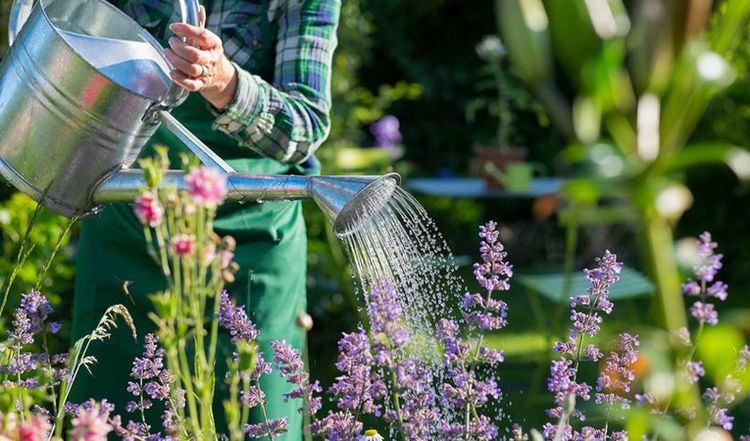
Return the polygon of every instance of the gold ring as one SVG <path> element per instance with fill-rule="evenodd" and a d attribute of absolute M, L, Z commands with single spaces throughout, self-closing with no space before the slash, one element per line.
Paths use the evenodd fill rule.
<path fill-rule="evenodd" d="M 201 65 L 201 74 L 197 77 L 200 78 L 201 78 L 207 75 L 208 71 L 208 67 L 202 64 Z"/>

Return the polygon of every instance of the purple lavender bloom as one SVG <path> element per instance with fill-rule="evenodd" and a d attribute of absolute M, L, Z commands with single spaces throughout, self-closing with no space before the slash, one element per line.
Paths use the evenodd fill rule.
<path fill-rule="evenodd" d="M 404 313 L 398 302 L 397 294 L 393 285 L 388 283 L 376 283 L 370 294 L 368 307 L 371 324 L 372 332 L 376 334 L 383 334 L 393 343 L 394 347 L 399 347 L 405 344 L 408 337 L 405 333 L 400 322 Z"/>
<path fill-rule="evenodd" d="M 475 326 L 483 331 L 499 330 L 507 326 L 507 304 L 503 301 L 497 300 L 490 297 L 486 299 L 478 294 L 467 293 L 464 297 L 462 312 L 465 321 L 471 326 Z"/>
<path fill-rule="evenodd" d="M 611 406 L 618 405 L 623 409 L 628 409 L 630 406 L 630 400 L 622 395 L 630 391 L 631 384 L 635 377 L 635 373 L 631 366 L 637 361 L 639 341 L 638 336 L 633 336 L 627 333 L 621 333 L 614 342 L 615 350 L 611 352 L 605 361 L 605 368 L 601 371 L 597 381 L 597 386 L 596 403 Z"/>
<path fill-rule="evenodd" d="M 696 320 L 712 325 L 718 324 L 718 313 L 712 303 L 708 303 L 709 298 L 715 298 L 721 301 L 725 301 L 728 295 L 728 285 L 721 281 L 714 281 L 716 275 L 722 267 L 723 254 L 714 254 L 714 250 L 718 247 L 717 243 L 712 241 L 710 233 L 705 232 L 697 239 L 699 260 L 693 267 L 696 280 L 690 279 L 682 286 L 683 293 L 687 296 L 700 297 L 690 308 L 690 313 Z"/>
<path fill-rule="evenodd" d="M 510 285 L 509 280 L 513 274 L 512 265 L 504 260 L 507 256 L 507 252 L 504 251 L 504 247 L 499 240 L 499 231 L 497 231 L 497 224 L 493 221 L 489 221 L 488 223 L 480 227 L 479 237 L 483 239 L 480 243 L 480 256 L 483 262 L 474 264 L 474 275 L 478 283 L 487 291 L 506 291 L 510 289 Z"/>
<path fill-rule="evenodd" d="M 459 326 L 455 321 L 447 319 L 440 319 L 439 326 L 438 337 L 442 344 L 444 349 L 444 355 L 446 363 L 448 364 L 465 359 L 469 354 L 471 347 L 468 343 L 463 342 L 459 335 Z"/>
<path fill-rule="evenodd" d="M 728 431 L 732 431 L 733 425 L 734 417 L 727 415 L 727 408 L 717 408 L 711 415 L 711 422 L 719 426 Z"/>
<path fill-rule="evenodd" d="M 712 241 L 712 238 L 710 233 L 706 231 L 699 236 L 698 243 L 698 252 L 700 257 L 700 261 L 694 267 L 695 274 L 701 281 L 712 282 L 718 270 L 722 268 L 722 254 L 714 254 L 714 250 L 717 248 L 718 244 Z"/>
<path fill-rule="evenodd" d="M 482 415 L 470 422 L 469 429 L 470 434 L 477 440 L 492 440 L 498 437 L 499 434 L 498 429 L 486 415 Z"/>
<path fill-rule="evenodd" d="M 440 414 L 435 406 L 435 397 L 431 389 L 432 375 L 425 365 L 412 359 L 401 360 L 396 369 L 396 373 L 399 391 L 402 401 L 401 416 L 403 423 L 401 427 L 408 440 L 424 440 L 429 439 L 433 429 L 434 422 L 440 418 Z M 393 423 L 398 421 L 397 416 L 394 411 L 388 411 L 385 416 L 386 421 Z"/>
<path fill-rule="evenodd" d="M 705 303 L 697 301 L 690 307 L 690 312 L 693 317 L 699 321 L 702 321 L 710 325 L 714 325 L 718 324 L 718 312 L 714 309 L 714 305 L 710 303 Z"/>
<path fill-rule="evenodd" d="M 575 340 L 579 335 L 584 334 L 592 337 L 598 334 L 603 319 L 597 311 L 611 314 L 614 305 L 608 298 L 610 286 L 620 280 L 618 275 L 623 265 L 617 261 L 617 256 L 607 250 L 602 257 L 595 259 L 599 266 L 591 270 L 585 269 L 584 273 L 591 286 L 587 291 L 587 295 L 583 296 L 579 295 L 571 298 L 571 313 L 570 318 L 573 323 L 570 335 L 570 340 Z M 585 313 L 574 309 L 580 306 L 585 307 Z"/>
<path fill-rule="evenodd" d="M 8 331 L 8 336 L 12 343 L 13 349 L 20 350 L 21 346 L 25 344 L 32 344 L 34 341 L 34 336 L 43 330 L 44 324 L 48 317 L 53 311 L 51 303 L 42 295 L 38 291 L 34 291 L 27 294 L 22 294 L 22 298 L 18 308 L 14 312 L 14 317 L 12 322 L 13 328 Z"/>
<path fill-rule="evenodd" d="M 276 438 L 280 436 L 288 430 L 288 423 L 285 417 L 278 419 L 273 419 L 266 421 L 268 422 L 253 424 L 247 424 L 245 427 L 245 431 L 250 438 Z"/>
<path fill-rule="evenodd" d="M 259 333 L 254 323 L 249 320 L 243 307 L 235 306 L 234 302 L 230 299 L 226 289 L 219 295 L 220 307 L 218 315 L 219 325 L 227 329 L 232 337 L 232 342 L 245 341 L 253 341 L 257 339 Z"/>
<path fill-rule="evenodd" d="M 575 395 L 586 401 L 590 399 L 591 387 L 584 383 L 579 383 L 574 380 L 577 373 L 572 360 L 563 358 L 559 360 L 553 360 L 551 363 L 550 375 L 547 386 L 549 391 L 553 392 L 555 404 L 561 407 L 570 395 Z M 557 413 L 557 409 L 553 409 L 553 413 Z"/>
<path fill-rule="evenodd" d="M 705 376 L 705 370 L 704 370 L 702 362 L 698 361 L 693 361 L 686 364 L 686 372 L 687 380 L 692 384 L 697 383 L 701 377 Z"/>
<path fill-rule="evenodd" d="M 399 144 L 402 140 L 402 136 L 400 130 L 400 124 L 398 119 L 394 116 L 390 115 L 386 115 L 370 126 L 370 131 L 375 138 L 375 144 L 379 147 L 393 147 Z"/>
<path fill-rule="evenodd" d="M 62 326 L 60 323 L 56 322 L 50 322 L 48 326 L 48 330 L 53 334 L 57 334 L 62 328 Z"/>
<path fill-rule="evenodd" d="M 265 398 L 265 394 L 259 387 L 255 386 L 251 386 L 245 391 L 241 391 L 240 396 L 240 402 L 245 406 L 249 408 L 255 407 L 264 402 Z"/>
<path fill-rule="evenodd" d="M 327 416 L 319 420 L 313 422 L 310 427 L 313 434 L 324 437 L 328 441 L 348 441 L 357 440 L 361 434 L 363 426 L 351 413 L 342 411 L 334 412 L 329 411 Z"/>
<path fill-rule="evenodd" d="M 554 395 L 555 407 L 547 410 L 548 417 L 559 419 L 563 414 L 563 408 L 577 396 L 586 401 L 590 400 L 592 389 L 590 385 L 577 381 L 577 365 L 584 359 L 598 361 L 603 355 L 600 350 L 593 345 L 587 345 L 583 353 L 580 353 L 585 336 L 594 337 L 599 331 L 603 318 L 598 312 L 609 314 L 613 311 L 613 304 L 608 298 L 610 286 L 620 280 L 618 275 L 623 265 L 617 261 L 616 255 L 607 250 L 600 258 L 595 259 L 598 266 L 593 269 L 583 271 L 590 284 L 586 295 L 573 296 L 570 303 L 572 327 L 567 341 L 555 343 L 553 350 L 561 354 L 561 358 L 552 362 L 547 387 Z M 632 347 L 637 346 L 637 338 L 624 334 L 620 337 L 621 354 L 612 354 L 608 359 L 606 372 L 619 374 L 626 373 L 625 363 L 632 357 Z M 627 404 L 617 399 L 617 395 L 601 393 L 615 388 L 609 375 L 603 375 L 599 378 L 597 402 L 601 402 Z M 558 429 L 556 425 L 550 424 L 544 427 L 545 437 L 554 438 Z M 559 428 L 564 431 L 563 439 L 581 435 L 573 431 L 571 426 Z M 571 415 L 583 421 L 585 415 L 574 408 Z M 583 432 L 595 430 L 591 428 L 582 428 Z M 580 307 L 583 311 L 575 310 Z"/>
<path fill-rule="evenodd" d="M 164 366 L 165 351 L 160 347 L 158 337 L 150 333 L 144 337 L 144 350 L 142 356 L 134 359 L 131 369 L 131 378 L 135 381 L 129 381 L 126 390 L 136 398 L 126 403 L 125 410 L 129 413 L 143 412 L 153 407 L 154 401 L 163 403 L 165 409 L 162 416 L 163 426 L 168 431 L 174 428 L 174 409 L 172 409 L 172 402 L 184 405 L 183 390 L 172 390 L 172 377 Z M 123 427 L 119 422 L 114 427 L 115 432 L 124 439 L 166 440 L 170 438 L 157 433 L 152 435 L 150 425 L 140 422 L 130 421 Z M 170 400 L 171 395 L 175 400 Z"/>
<path fill-rule="evenodd" d="M 274 360 L 282 378 L 286 378 L 287 382 L 295 386 L 291 391 L 283 394 L 285 401 L 290 399 L 303 398 L 309 407 L 311 415 L 315 415 L 321 406 L 321 398 L 315 396 L 315 393 L 319 393 L 323 391 L 318 381 L 310 384 L 309 379 L 309 375 L 305 370 L 299 351 L 289 345 L 284 341 L 274 341 L 271 343 L 274 353 Z M 299 413 L 304 413 L 304 407 L 298 409 Z"/>
<path fill-rule="evenodd" d="M 339 341 L 339 355 L 335 366 L 342 374 L 336 380 L 329 390 L 336 398 L 338 407 L 342 410 L 347 411 L 359 410 L 363 413 L 379 415 L 381 406 L 376 404 L 376 400 L 383 397 L 387 391 L 383 381 L 373 368 L 374 360 L 370 350 L 369 339 L 364 330 L 349 334 L 345 333 Z"/>

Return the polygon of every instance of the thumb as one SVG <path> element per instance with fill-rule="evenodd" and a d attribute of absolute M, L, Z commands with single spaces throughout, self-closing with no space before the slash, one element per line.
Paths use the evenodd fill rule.
<path fill-rule="evenodd" d="M 199 9 L 199 17 L 200 27 L 205 27 L 206 17 L 206 10 L 204 6 L 200 4 Z"/>

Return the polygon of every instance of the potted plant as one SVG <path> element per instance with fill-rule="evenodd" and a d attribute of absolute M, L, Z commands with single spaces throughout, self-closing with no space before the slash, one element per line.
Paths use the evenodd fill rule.
<path fill-rule="evenodd" d="M 504 69 L 503 63 L 506 53 L 506 49 L 501 40 L 495 35 L 486 35 L 476 47 L 477 55 L 486 62 L 485 71 L 490 78 L 478 83 L 476 88 L 483 92 L 487 90 L 492 90 L 497 94 L 493 97 L 479 97 L 471 101 L 467 107 L 467 118 L 470 122 L 474 121 L 477 112 L 483 108 L 498 121 L 494 139 L 489 143 L 474 143 L 474 156 L 471 161 L 470 168 L 471 172 L 483 176 L 488 186 L 494 188 L 504 188 L 503 183 L 495 176 L 497 172 L 504 172 L 509 164 L 523 161 L 529 151 L 524 147 L 511 145 L 509 140 L 513 121 L 513 114 L 511 110 L 511 102 L 520 108 L 529 106 L 530 98 L 520 87 L 514 87 Z"/>

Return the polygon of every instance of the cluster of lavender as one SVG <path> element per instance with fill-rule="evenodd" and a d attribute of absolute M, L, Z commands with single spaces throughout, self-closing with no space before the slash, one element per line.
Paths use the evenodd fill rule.
<path fill-rule="evenodd" d="M 22 295 L 19 307 L 14 311 L 11 329 L 7 333 L 8 339 L 5 345 L 4 352 L 0 359 L 0 377 L 2 381 L 3 388 L 10 389 L 15 387 L 23 389 L 36 389 L 43 388 L 50 389 L 56 387 L 68 372 L 66 368 L 67 354 L 63 353 L 50 356 L 46 347 L 46 333 L 58 333 L 61 327 L 58 322 L 47 322 L 49 315 L 54 312 L 51 303 L 37 291 Z M 33 345 L 37 336 L 42 336 L 42 345 L 44 352 L 40 353 L 25 352 L 24 346 Z M 46 378 L 45 384 L 40 384 L 39 378 Z"/>
<path fill-rule="evenodd" d="M 599 362 L 605 355 L 593 344 L 584 345 L 586 337 L 592 338 L 598 334 L 603 318 L 601 313 L 610 314 L 613 309 L 613 303 L 608 299 L 610 287 L 620 279 L 618 275 L 622 267 L 615 254 L 605 251 L 604 255 L 596 259 L 597 267 L 583 272 L 591 285 L 586 294 L 571 298 L 571 317 L 572 324 L 567 341 L 557 343 L 554 347 L 554 351 L 560 353 L 560 359 L 552 361 L 548 388 L 554 395 L 555 406 L 547 411 L 548 416 L 557 420 L 557 424 L 547 423 L 543 428 L 543 436 L 547 439 L 563 440 L 576 439 L 604 439 L 623 440 L 627 439 L 627 433 L 623 431 L 607 434 L 612 408 L 628 409 L 631 401 L 624 395 L 630 392 L 630 386 L 635 377 L 632 367 L 638 356 L 637 349 L 640 343 L 638 337 L 625 333 L 620 334 L 614 342 L 613 350 L 607 357 L 597 380 L 595 399 L 597 404 L 606 406 L 608 410 L 604 428 L 585 426 L 577 432 L 571 423 L 571 419 L 586 420 L 583 412 L 576 408 L 576 400 L 590 401 L 594 387 L 578 379 L 580 363 L 584 361 Z"/>
<path fill-rule="evenodd" d="M 382 415 L 382 406 L 376 403 L 386 395 L 386 384 L 375 368 L 375 361 L 370 349 L 370 340 L 366 332 L 361 329 L 357 332 L 345 333 L 338 343 L 339 356 L 335 365 L 340 374 L 333 385 L 329 388 L 329 392 L 336 403 L 339 410 L 330 412 L 324 417 L 313 422 L 311 426 L 311 432 L 332 441 L 342 441 L 356 439 L 362 432 L 362 422 L 358 419 L 365 414 Z"/>
<path fill-rule="evenodd" d="M 145 439 L 150 441 L 171 440 L 179 431 L 179 423 L 182 418 L 182 410 L 185 405 L 185 391 L 180 388 L 173 388 L 174 379 L 164 365 L 164 349 L 160 348 L 158 338 L 152 334 L 147 334 L 145 338 L 144 351 L 142 357 L 137 357 L 133 362 L 130 375 L 132 380 L 127 383 L 127 391 L 137 398 L 126 404 L 125 410 L 129 413 L 134 413 L 140 416 L 140 421 L 129 420 L 124 426 L 120 423 L 119 415 L 115 420 L 115 432 L 123 439 L 127 441 L 139 439 Z M 146 412 L 153 407 L 154 401 L 162 404 L 164 410 L 161 416 L 164 435 L 160 432 L 152 433 L 152 428 L 146 421 Z"/>
<path fill-rule="evenodd" d="M 423 367 L 419 362 L 403 357 L 402 351 L 409 340 L 409 336 L 402 327 L 403 313 L 396 300 L 396 293 L 392 286 L 383 284 L 374 286 L 369 298 L 372 336 L 363 330 L 343 335 L 338 344 L 339 354 L 336 367 L 341 374 L 329 390 L 339 410 L 330 412 L 324 417 L 314 422 L 312 426 L 312 432 L 331 440 L 346 440 L 357 439 L 362 433 L 363 429 L 360 417 L 367 414 L 384 417 L 396 430 L 409 439 L 424 439 L 425 423 L 422 419 L 424 415 L 414 407 L 421 402 L 426 402 L 428 409 L 432 400 L 426 385 L 420 382 L 427 380 Z M 390 403 L 383 412 L 382 401 L 389 399 Z M 410 396 L 414 401 L 408 404 L 406 396 Z"/>
<path fill-rule="evenodd" d="M 228 380 L 232 397 L 225 403 L 225 407 L 230 410 L 230 414 L 238 413 L 234 418 L 230 415 L 230 426 L 234 420 L 235 425 L 242 425 L 242 430 L 230 427 L 230 432 L 234 431 L 234 437 L 240 437 L 243 432 L 253 439 L 267 438 L 271 439 L 276 438 L 288 430 L 288 421 L 284 418 L 270 419 L 266 416 L 265 405 L 265 395 L 260 388 L 260 380 L 262 376 L 272 372 L 272 365 L 263 359 L 263 354 L 257 351 L 257 340 L 259 333 L 254 323 L 250 321 L 243 307 L 236 306 L 225 290 L 219 297 L 218 324 L 229 332 L 237 349 L 232 360 L 228 362 L 229 369 Z M 263 421 L 256 423 L 248 423 L 248 409 L 260 407 Z M 243 409 L 238 412 L 232 408 L 233 403 L 240 403 Z M 285 370 L 283 375 L 291 375 L 290 370 Z M 277 355 L 278 359 L 284 358 L 286 354 Z M 301 376 L 295 376 L 294 379 L 301 379 Z M 275 347 L 280 349 L 284 344 Z"/>
<path fill-rule="evenodd" d="M 702 324 L 716 325 L 718 321 L 718 314 L 710 300 L 714 298 L 724 302 L 728 294 L 728 286 L 721 281 L 714 281 L 715 276 L 722 267 L 723 254 L 713 254 L 718 244 L 712 241 L 710 232 L 703 232 L 698 239 L 698 251 L 699 259 L 694 268 L 695 279 L 689 279 L 682 287 L 684 295 L 698 298 L 690 308 L 691 315 Z"/>
<path fill-rule="evenodd" d="M 442 387 L 442 407 L 453 415 L 467 415 L 459 421 L 442 421 L 440 429 L 441 438 L 448 440 L 457 438 L 489 440 L 498 437 L 498 429 L 487 416 L 479 414 L 478 410 L 487 404 L 491 398 L 498 399 L 501 393 L 496 380 L 491 374 L 482 379 L 475 368 L 481 363 L 493 367 L 503 361 L 503 352 L 482 346 L 484 333 L 501 329 L 507 326 L 507 306 L 504 301 L 493 298 L 495 291 L 509 291 L 512 274 L 512 266 L 506 261 L 507 253 L 499 239 L 499 233 L 496 222 L 491 221 L 480 227 L 479 235 L 481 239 L 480 248 L 481 262 L 474 264 L 474 275 L 477 281 L 485 290 L 485 294 L 471 293 L 465 294 L 461 308 L 462 315 L 470 333 L 478 334 L 479 338 L 474 346 L 462 340 L 458 323 L 453 320 L 443 319 L 439 324 L 438 336 L 444 347 L 444 358 L 449 380 Z"/>
<path fill-rule="evenodd" d="M 713 252 L 719 245 L 712 240 L 710 232 L 704 232 L 697 238 L 698 255 L 699 259 L 693 267 L 694 277 L 688 280 L 682 287 L 684 294 L 689 297 L 699 297 L 690 308 L 691 316 L 699 323 L 694 337 L 687 328 L 682 328 L 677 331 L 678 340 L 684 343 L 689 350 L 689 354 L 683 364 L 683 374 L 689 383 L 696 384 L 706 374 L 701 361 L 693 360 L 696 345 L 701 338 L 704 326 L 718 324 L 718 312 L 710 301 L 714 298 L 724 302 L 728 295 L 728 286 L 723 282 L 714 279 L 721 268 L 723 255 Z M 720 384 L 705 389 L 702 395 L 707 411 L 708 424 L 716 425 L 728 431 L 732 430 L 734 418 L 728 414 L 728 407 L 734 403 L 742 389 L 742 383 L 738 378 L 745 370 L 750 357 L 750 349 L 746 344 L 739 352 L 735 368 Z M 696 412 L 691 408 L 687 413 L 692 416 Z"/>
<path fill-rule="evenodd" d="M 373 289 L 369 298 L 369 314 L 371 318 L 371 339 L 370 346 L 375 363 L 388 388 L 387 394 L 390 399 L 384 417 L 396 431 L 409 440 L 429 440 L 432 433 L 433 424 L 440 416 L 435 406 L 436 402 L 432 387 L 432 375 L 424 362 L 408 357 L 406 347 L 411 337 L 403 327 L 404 323 L 403 311 L 398 302 L 397 293 L 391 284 L 378 284 Z"/>
<path fill-rule="evenodd" d="M 74 360 L 69 360 L 68 352 L 50 356 L 46 342 L 47 333 L 57 333 L 60 329 L 60 324 L 47 320 L 54 311 L 48 299 L 38 292 L 23 294 L 20 303 L 13 313 L 12 327 L 8 332 L 8 340 L 0 344 L 2 351 L 0 358 L 0 374 L 3 390 L 12 399 L 16 412 L 5 414 L 0 413 L 0 439 L 15 441 L 42 441 L 54 436 L 58 438 L 63 435 L 62 420 L 66 414 L 70 416 L 69 439 L 85 441 L 106 441 L 108 434 L 119 425 L 119 417 L 111 416 L 115 406 L 105 400 L 98 402 L 91 400 L 79 405 L 66 402 L 68 392 L 78 369 L 89 362 L 84 351 L 78 351 Z M 98 339 L 105 339 L 113 324 L 106 313 L 93 335 Z M 43 353 L 28 352 L 27 347 L 36 343 L 42 347 Z M 32 397 L 46 397 L 47 402 L 36 403 L 29 411 L 28 404 L 35 401 Z"/>

